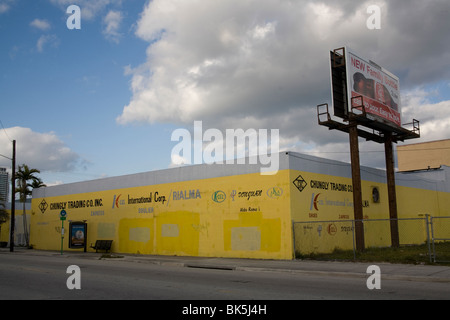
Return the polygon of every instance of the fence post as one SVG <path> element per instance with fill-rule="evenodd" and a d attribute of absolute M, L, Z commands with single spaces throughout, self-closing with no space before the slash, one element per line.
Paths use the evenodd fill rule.
<path fill-rule="evenodd" d="M 431 235 L 432 244 L 433 254 L 433 262 L 436 263 L 436 254 L 435 250 L 434 235 L 434 233 L 433 218 L 434 217 L 430 216 Z"/>
<path fill-rule="evenodd" d="M 427 241 L 429 256 L 430 260 L 430 264 L 432 261 L 431 245 L 430 236 L 429 228 L 430 228 L 429 214 L 425 214 L 426 226 Z"/>
<path fill-rule="evenodd" d="M 355 238 L 355 224 L 353 219 L 352 222 L 352 241 L 353 247 L 354 261 L 356 261 L 356 255 Z"/>
<path fill-rule="evenodd" d="M 296 222 L 292 221 L 292 226 L 293 238 L 292 236 L 293 240 L 293 258 L 295 261 L 296 257 L 296 249 L 295 245 L 296 247 L 295 231 L 295 223 Z"/>

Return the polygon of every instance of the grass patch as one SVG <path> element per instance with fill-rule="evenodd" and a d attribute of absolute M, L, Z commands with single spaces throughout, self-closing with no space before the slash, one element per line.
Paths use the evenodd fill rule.
<path fill-rule="evenodd" d="M 362 252 L 357 252 L 354 254 L 353 250 L 345 250 L 335 249 L 333 252 L 325 254 L 306 254 L 296 253 L 296 259 L 325 260 L 337 260 L 348 261 L 371 262 L 404 263 L 402 264 L 435 264 L 430 262 L 429 249 L 427 244 L 422 245 L 402 246 L 398 248 L 389 247 L 383 248 L 367 248 Z M 437 260 L 440 261 L 449 261 L 440 263 L 441 264 L 450 265 L 450 243 L 439 243 L 435 245 Z"/>

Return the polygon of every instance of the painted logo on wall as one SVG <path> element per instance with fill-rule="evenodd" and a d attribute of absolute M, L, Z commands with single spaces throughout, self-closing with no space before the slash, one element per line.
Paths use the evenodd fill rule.
<path fill-rule="evenodd" d="M 121 194 L 117 195 L 119 196 L 115 195 L 114 196 L 112 208 L 114 209 L 115 208 L 119 208 L 119 204 L 124 204 L 123 203 L 123 200 L 122 203 L 120 201 Z"/>
<path fill-rule="evenodd" d="M 279 187 L 275 186 L 268 189 L 266 193 L 268 197 L 273 199 L 277 199 L 282 196 L 283 192 L 283 189 Z"/>
<path fill-rule="evenodd" d="M 318 198 L 321 193 L 318 193 L 316 196 L 313 192 L 311 199 L 310 210 L 314 209 L 313 208 L 317 211 L 319 211 L 318 206 L 319 202 Z M 321 200 L 320 202 L 321 206 L 323 203 Z"/>
<path fill-rule="evenodd" d="M 308 184 L 307 183 L 301 175 L 299 175 L 293 182 L 293 183 L 300 192 L 301 192 L 305 189 Z"/>
<path fill-rule="evenodd" d="M 45 200 L 44 198 L 39 205 L 39 208 L 41 211 L 43 215 L 48 207 L 48 205 L 46 201 Z"/>
<path fill-rule="evenodd" d="M 212 200 L 217 203 L 222 203 L 226 198 L 226 194 L 222 191 L 215 191 L 212 195 Z"/>

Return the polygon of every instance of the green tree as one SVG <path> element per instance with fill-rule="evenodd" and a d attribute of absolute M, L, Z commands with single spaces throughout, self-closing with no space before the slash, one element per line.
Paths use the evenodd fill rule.
<path fill-rule="evenodd" d="M 28 165 L 22 164 L 24 165 L 19 166 L 18 171 L 16 174 L 16 179 L 17 183 L 16 190 L 20 197 L 20 200 L 23 204 L 23 223 L 26 246 L 29 246 L 29 237 L 26 216 L 26 210 L 25 205 L 27 197 L 32 195 L 32 189 L 45 186 L 40 178 L 35 175 L 41 172 L 36 169 L 29 169 Z"/>
<path fill-rule="evenodd" d="M 36 178 L 38 179 L 32 181 L 29 185 L 32 189 L 32 190 L 35 189 L 43 187 L 47 187 L 46 186 L 40 178 Z"/>

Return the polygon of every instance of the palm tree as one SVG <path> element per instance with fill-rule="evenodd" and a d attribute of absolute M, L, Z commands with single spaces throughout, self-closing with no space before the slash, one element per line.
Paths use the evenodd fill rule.
<path fill-rule="evenodd" d="M 18 185 L 16 188 L 16 193 L 19 193 L 20 197 L 20 200 L 23 204 L 23 220 L 24 234 L 27 248 L 29 245 L 29 240 L 27 224 L 26 217 L 26 212 L 25 203 L 28 196 L 32 194 L 32 188 L 45 186 L 40 178 L 34 175 L 41 172 L 36 169 L 30 169 L 27 165 L 23 164 L 21 167 L 20 165 L 18 171 L 16 174 L 16 178 Z"/>
<path fill-rule="evenodd" d="M 42 180 L 40 178 L 36 178 L 38 179 L 32 181 L 29 185 L 32 189 L 32 190 L 35 189 L 43 187 L 46 187 L 46 183 L 45 185 Z"/>

